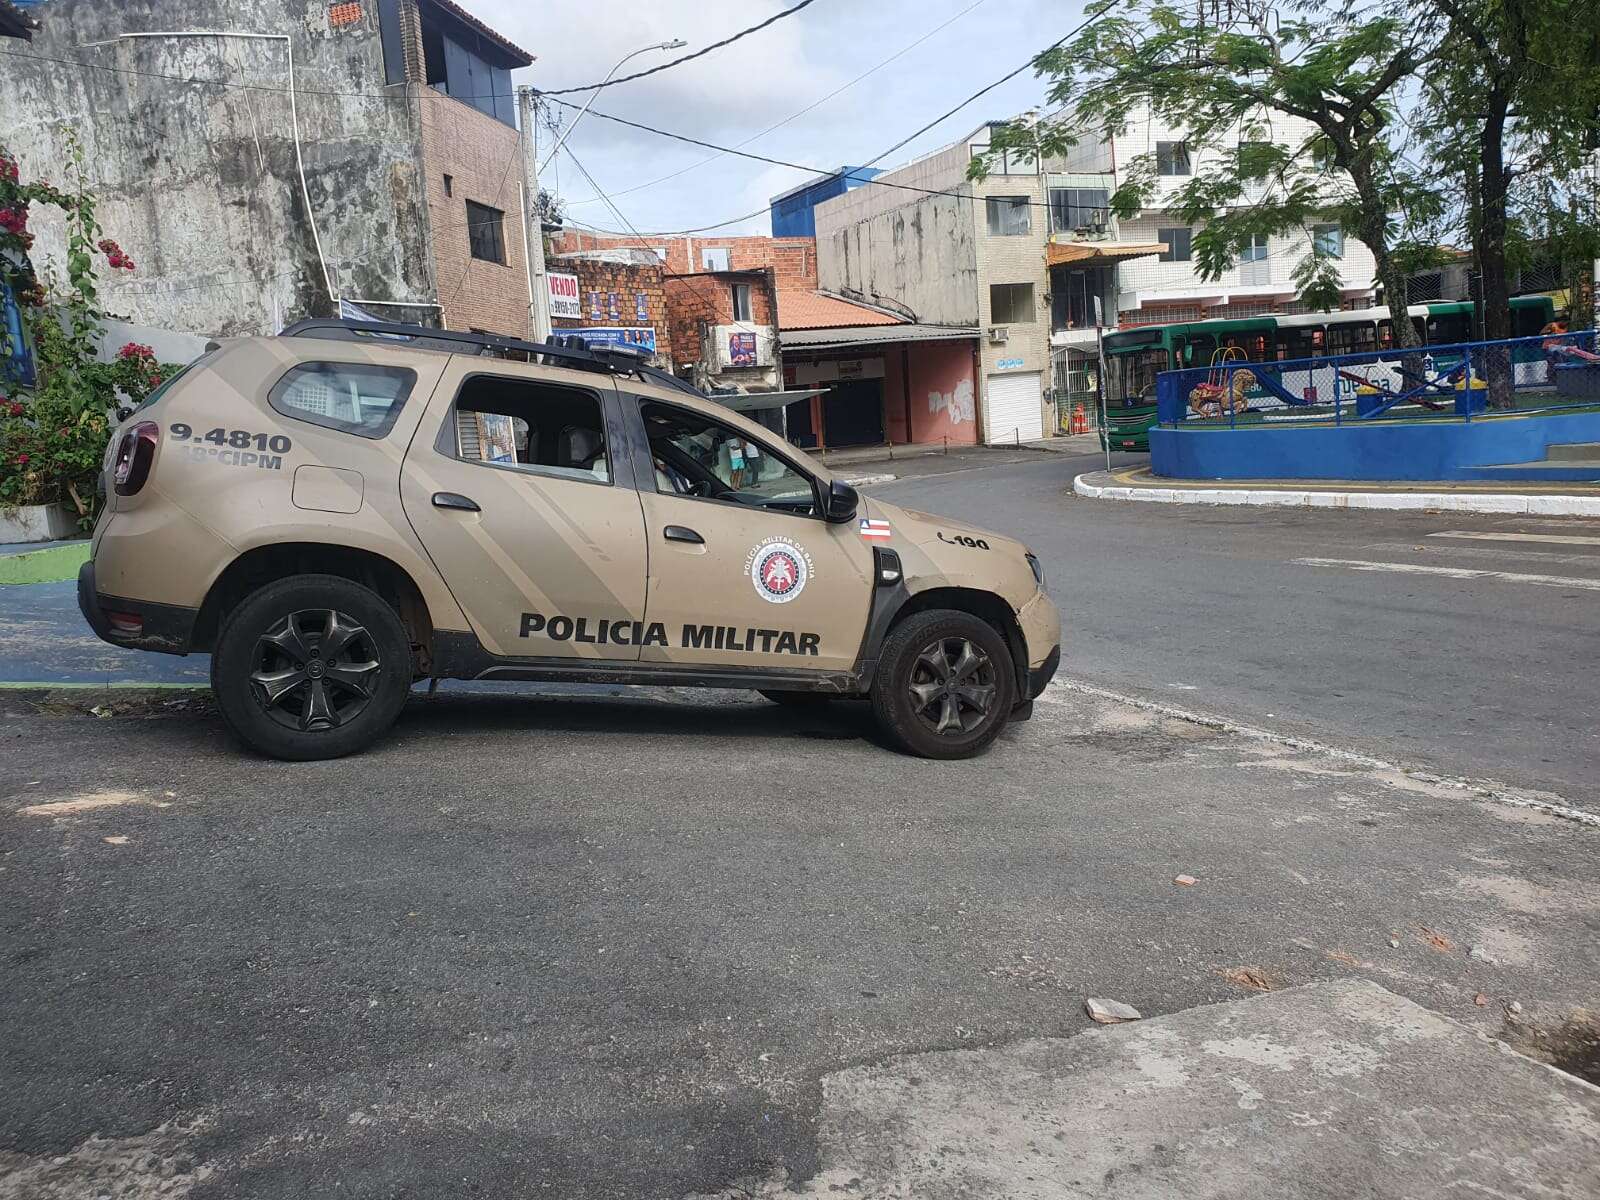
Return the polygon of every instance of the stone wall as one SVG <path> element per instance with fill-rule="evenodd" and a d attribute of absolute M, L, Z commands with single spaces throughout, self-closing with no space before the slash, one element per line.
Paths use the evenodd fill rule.
<path fill-rule="evenodd" d="M 38 11 L 42 27 L 24 53 L 92 64 L 83 68 L 11 57 L 0 72 L 0 138 L 18 157 L 27 176 L 65 183 L 70 133 L 78 135 L 106 235 L 120 241 L 139 268 L 108 283 L 102 297 L 109 312 L 140 323 L 208 335 L 272 332 L 300 316 L 332 314 L 297 171 L 284 42 L 190 37 L 91 43 L 129 32 L 220 29 L 289 35 L 293 49 L 299 125 L 310 200 L 337 292 L 369 299 L 432 302 L 436 297 L 419 160 L 418 97 L 404 86 L 387 87 L 375 5 L 363 5 L 359 20 L 334 27 L 328 4 L 314 0 L 151 0 L 112 4 L 81 0 L 56 0 Z M 64 231 L 41 213 L 34 262 L 60 277 Z M 398 319 L 415 318 L 429 309 L 375 309 Z M 224 87 L 195 80 L 226 80 L 237 86 Z"/>

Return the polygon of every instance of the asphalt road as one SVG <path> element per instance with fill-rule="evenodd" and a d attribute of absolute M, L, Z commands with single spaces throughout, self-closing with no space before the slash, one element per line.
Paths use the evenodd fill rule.
<path fill-rule="evenodd" d="M 749 1195 L 762 1179 L 796 1186 L 819 1171 L 823 1078 L 899 1054 L 1002 1045 L 1085 1030 L 1084 996 L 1113 997 L 1153 1017 L 1307 981 L 1363 978 L 1576 1070 L 1579 1009 L 1597 1003 L 1600 899 L 1591 883 L 1599 828 L 1056 688 L 981 761 L 910 761 L 873 743 L 857 706 L 805 718 L 740 693 L 414 699 L 390 740 L 363 757 L 314 765 L 264 762 L 234 750 L 204 707 L 109 717 L 37 712 L 18 693 L 0 698 L 0 940 L 7 958 L 0 1022 L 0 1200 L 488 1196 L 661 1197 Z M 1218 1060 L 1172 1042 L 1161 1061 L 1196 1080 Z"/>
<path fill-rule="evenodd" d="M 1065 620 L 1062 673 L 1172 704 L 1220 714 L 1458 775 L 1490 778 L 1600 804 L 1600 552 L 1600 521 L 1475 515 L 1211 508 L 1083 499 L 1070 493 L 1075 474 L 1103 467 L 1103 459 L 1037 454 L 1032 460 L 897 481 L 867 489 L 885 500 L 967 520 L 1026 539 L 1043 560 Z M 1441 575 L 1440 570 L 1506 572 L 1514 578 Z M 1421 573 L 1370 569 L 1370 563 L 1425 568 Z M 1307 565 L 1306 558 L 1334 560 L 1341 565 Z"/>

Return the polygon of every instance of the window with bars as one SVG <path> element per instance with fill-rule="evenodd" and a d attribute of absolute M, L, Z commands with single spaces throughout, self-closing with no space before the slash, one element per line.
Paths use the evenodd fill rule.
<path fill-rule="evenodd" d="M 1343 258 L 1344 238 L 1341 227 L 1337 224 L 1314 224 L 1312 231 L 1314 244 L 1317 254 L 1337 258 Z"/>

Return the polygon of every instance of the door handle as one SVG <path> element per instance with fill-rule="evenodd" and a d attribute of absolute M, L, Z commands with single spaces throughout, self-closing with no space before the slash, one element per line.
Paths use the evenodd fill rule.
<path fill-rule="evenodd" d="M 476 512 L 481 511 L 480 506 L 471 499 L 461 494 L 450 492 L 437 492 L 432 495 L 432 505 L 437 508 Z"/>
<path fill-rule="evenodd" d="M 680 525 L 669 525 L 664 528 L 664 536 L 665 540 L 694 544 L 704 544 L 704 538 L 694 530 Z"/>

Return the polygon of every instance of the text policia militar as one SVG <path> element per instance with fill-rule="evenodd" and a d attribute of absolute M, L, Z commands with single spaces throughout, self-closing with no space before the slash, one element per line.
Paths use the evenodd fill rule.
<path fill-rule="evenodd" d="M 547 617 L 536 613 L 522 613 L 520 636 L 524 638 L 542 634 L 552 640 L 604 645 L 665 646 L 670 645 L 665 625 L 660 622 L 647 623 L 626 618 L 620 619 L 556 616 Z M 740 628 L 705 624 L 686 624 L 681 627 L 678 645 L 683 648 L 815 656 L 819 654 L 820 634 L 752 627 Z"/>

